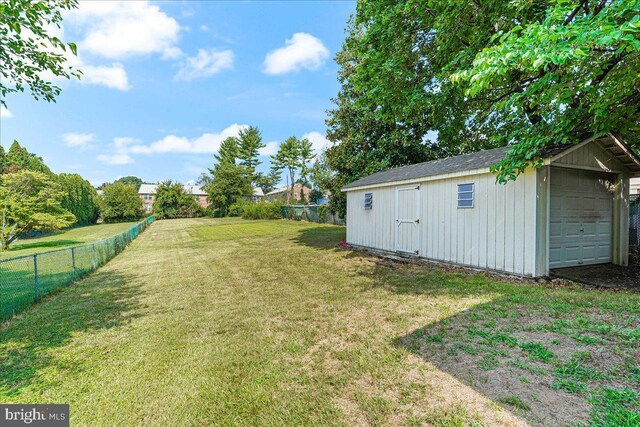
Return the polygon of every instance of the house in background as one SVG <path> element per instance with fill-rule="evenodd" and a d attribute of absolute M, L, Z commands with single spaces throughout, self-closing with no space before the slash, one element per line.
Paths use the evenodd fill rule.
<path fill-rule="evenodd" d="M 152 212 L 153 208 L 153 204 L 156 196 L 157 184 L 141 184 L 139 191 L 140 198 L 143 200 L 143 207 L 146 212 Z M 185 193 L 192 194 L 201 207 L 205 208 L 209 206 L 209 202 L 207 200 L 207 193 L 201 187 L 192 185 L 184 185 Z"/>
<path fill-rule="evenodd" d="M 529 168 L 514 181 L 498 185 L 490 167 L 503 159 L 508 147 L 490 150 L 392 169 L 367 176 L 344 187 L 347 197 L 347 244 L 426 258 L 444 262 L 532 277 L 548 276 L 551 269 L 584 265 L 609 263 L 629 265 L 629 221 L 630 177 L 640 177 L 640 158 L 623 142 L 613 134 L 595 139 L 591 138 L 579 144 L 549 148 L 542 153 L 543 164 L 539 169 Z"/>
<path fill-rule="evenodd" d="M 211 204 L 207 201 L 207 193 L 202 187 L 193 185 L 185 185 L 184 187 L 186 192 L 193 195 L 201 207 L 206 208 Z"/>
<path fill-rule="evenodd" d="M 139 195 L 143 202 L 143 207 L 144 211 L 148 213 L 152 211 L 153 207 L 153 204 L 155 200 L 156 191 L 158 184 L 146 184 L 142 183 L 138 191 Z"/>
<path fill-rule="evenodd" d="M 288 185 L 276 189 L 270 192 L 265 195 L 265 200 L 270 201 L 281 200 L 285 203 L 291 203 L 291 187 Z M 304 201 L 308 203 L 311 191 L 311 189 L 298 183 L 293 186 L 293 197 L 295 201 L 301 201 L 304 196 Z"/>
<path fill-rule="evenodd" d="M 258 187 L 257 187 L 253 189 L 252 200 L 253 201 L 255 202 L 263 200 L 265 196 L 263 191 L 262 188 Z"/>
<path fill-rule="evenodd" d="M 636 194 L 640 195 L 640 178 L 632 178 L 630 182 L 630 193 L 632 194 Z"/>

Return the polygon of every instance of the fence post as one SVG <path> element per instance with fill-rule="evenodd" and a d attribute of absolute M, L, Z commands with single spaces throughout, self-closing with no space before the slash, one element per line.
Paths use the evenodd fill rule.
<path fill-rule="evenodd" d="M 94 271 L 97 267 L 96 254 L 95 247 L 95 243 L 93 243 L 92 246 L 92 268 Z"/>
<path fill-rule="evenodd" d="M 34 264 L 34 268 L 35 294 L 35 300 L 37 301 L 39 298 L 39 279 L 38 275 L 37 258 L 37 254 L 34 254 L 33 257 Z"/>
<path fill-rule="evenodd" d="M 74 283 L 76 280 L 76 274 L 75 255 L 75 247 L 72 247 L 71 250 L 72 263 L 73 281 Z"/>

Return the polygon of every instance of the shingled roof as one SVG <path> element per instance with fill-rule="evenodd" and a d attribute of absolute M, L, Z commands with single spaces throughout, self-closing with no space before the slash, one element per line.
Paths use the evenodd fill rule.
<path fill-rule="evenodd" d="M 378 172 L 355 181 L 343 187 L 343 191 L 358 187 L 427 177 L 484 168 L 494 165 L 503 159 L 510 147 L 506 146 L 498 148 L 487 150 L 451 157 L 390 169 L 385 171 Z M 566 145 L 562 146 L 550 147 L 544 150 L 541 157 L 546 158 L 555 156 L 570 147 L 572 145 Z"/>

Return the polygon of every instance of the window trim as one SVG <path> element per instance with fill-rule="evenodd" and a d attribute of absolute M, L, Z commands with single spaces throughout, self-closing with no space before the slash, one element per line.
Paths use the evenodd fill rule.
<path fill-rule="evenodd" d="M 458 184 L 457 189 L 457 209 L 473 209 L 475 206 L 475 183 L 466 183 L 462 184 Z M 471 191 L 461 191 L 461 187 L 471 185 Z M 463 202 L 468 202 L 472 202 L 470 206 L 461 206 L 460 203 Z M 460 198 L 461 195 L 468 195 L 468 194 L 472 195 L 470 199 L 467 198 L 463 199 Z"/>

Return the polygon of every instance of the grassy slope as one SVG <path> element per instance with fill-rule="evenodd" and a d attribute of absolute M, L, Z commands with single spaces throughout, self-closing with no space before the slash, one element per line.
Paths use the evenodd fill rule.
<path fill-rule="evenodd" d="M 70 402 L 73 425 L 423 425 L 521 425 L 524 418 L 534 424 L 563 424 L 554 416 L 563 410 L 586 424 L 589 416 L 630 417 L 639 383 L 637 338 L 640 303 L 639 295 L 501 282 L 484 276 L 422 267 L 381 264 L 378 260 L 334 248 L 344 232 L 343 228 L 291 222 L 194 219 L 157 222 L 121 254 L 92 276 L 30 309 L 0 331 L 0 402 Z M 584 354 L 610 350 L 616 355 L 608 367 L 592 363 Z M 605 384 L 632 391 L 611 395 L 592 406 L 588 400 L 603 393 Z M 603 374 L 600 380 L 584 373 L 583 366 Z M 557 334 L 554 340 L 534 334 Z"/>
<path fill-rule="evenodd" d="M 53 234 L 38 238 L 27 239 L 16 242 L 10 246 L 9 251 L 0 252 L 0 258 L 9 258 L 62 248 L 69 246 L 84 244 L 107 238 L 126 230 L 137 223 L 131 222 L 129 223 L 103 224 L 79 227 L 61 231 Z"/>

